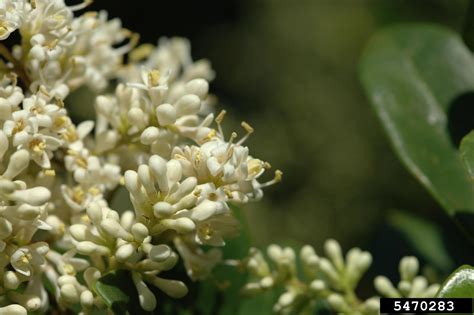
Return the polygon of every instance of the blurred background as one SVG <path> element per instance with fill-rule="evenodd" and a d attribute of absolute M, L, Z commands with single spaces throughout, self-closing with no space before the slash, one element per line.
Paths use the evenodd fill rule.
<path fill-rule="evenodd" d="M 283 182 L 266 190 L 264 201 L 244 207 L 254 241 L 258 246 L 274 242 L 314 244 L 319 251 L 324 240 L 331 237 L 340 241 L 345 249 L 355 245 L 372 250 L 379 264 L 390 263 L 396 270 L 398 256 L 411 253 L 409 247 L 393 233 L 386 223 L 387 209 L 407 209 L 442 222 L 447 220 L 433 200 L 402 166 L 391 149 L 380 125 L 365 96 L 358 80 L 358 60 L 365 45 L 372 34 L 385 25 L 401 22 L 433 22 L 446 25 L 457 31 L 461 30 L 469 3 L 464 0 L 425 1 L 405 0 L 300 0 L 152 1 L 138 0 L 124 2 L 112 0 L 96 0 L 92 9 L 107 9 L 112 17 L 120 17 L 125 27 L 142 34 L 141 41 L 155 43 L 160 36 L 182 36 L 191 39 L 194 59 L 208 58 L 218 74 L 210 89 L 219 97 L 219 106 L 227 109 L 226 131 L 240 130 L 239 121 L 246 120 L 257 129 L 248 142 L 253 155 L 267 161 L 284 172 Z"/>

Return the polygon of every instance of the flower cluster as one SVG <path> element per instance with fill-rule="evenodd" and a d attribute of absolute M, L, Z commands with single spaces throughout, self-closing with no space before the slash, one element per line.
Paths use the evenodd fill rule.
<path fill-rule="evenodd" d="M 277 245 L 270 245 L 267 249 L 268 262 L 263 253 L 256 248 L 252 248 L 248 258 L 240 262 L 249 273 L 251 277 L 249 282 L 242 289 L 243 294 L 256 295 L 269 290 L 274 290 L 282 287 L 284 290 L 274 306 L 274 311 L 279 314 L 302 314 L 311 313 L 317 300 L 326 300 L 333 310 L 340 314 L 355 314 L 362 315 L 379 314 L 379 297 L 375 296 L 364 301 L 357 297 L 355 290 L 361 279 L 372 263 L 372 255 L 358 248 L 349 249 L 344 259 L 340 245 L 334 240 L 326 240 L 324 247 L 327 258 L 317 255 L 313 247 L 307 245 L 302 247 L 298 257 L 293 249 L 289 247 L 283 248 Z M 404 257 L 400 263 L 400 272 L 402 280 L 399 284 L 397 291 L 386 277 L 382 276 L 377 277 L 374 282 L 375 287 L 380 294 L 385 297 L 434 297 L 440 287 L 435 283 L 429 286 L 426 278 L 418 275 L 418 260 L 413 257 Z"/>
<path fill-rule="evenodd" d="M 209 91 L 209 83 L 215 76 L 207 60 L 192 60 L 189 42 L 182 38 L 160 39 L 157 46 L 146 44 L 138 46 L 138 35 L 122 27 L 120 19 L 109 20 L 106 12 L 74 13 L 86 8 L 91 0 L 70 7 L 62 0 L 1 0 L 0 8 L 0 314 L 47 313 L 53 304 L 60 313 L 80 309 L 84 315 L 110 306 L 99 289 L 102 278 L 122 272 L 129 275 L 137 293 L 140 306 L 146 311 L 152 311 L 159 305 L 154 293 L 158 290 L 173 298 L 181 298 L 189 292 L 184 279 L 170 279 L 168 271 L 182 263 L 191 281 L 207 279 L 217 264 L 226 263 L 221 250 L 227 239 L 239 234 L 239 223 L 230 204 L 260 200 L 263 188 L 280 182 L 283 174 L 277 169 L 272 179 L 262 183 L 261 176 L 272 167 L 268 163 L 252 156 L 244 143 L 254 130 L 248 123 L 242 122 L 243 137 L 234 132 L 225 135 L 222 125 L 226 112 L 215 113 L 216 98 Z M 298 258 L 293 249 L 273 245 L 268 248 L 269 264 L 260 250 L 252 249 L 250 257 L 240 262 L 253 278 L 242 290 L 247 294 L 254 294 L 282 286 L 284 290 L 273 309 L 279 314 L 298 314 L 312 308 L 317 299 L 326 299 L 339 314 L 378 314 L 378 297 L 362 301 L 356 296 L 355 289 L 372 262 L 372 255 L 357 248 L 351 249 L 344 258 L 338 242 L 330 240 L 325 243 L 326 258 L 318 256 L 310 245 L 303 247 Z M 401 280 L 396 289 L 386 277 L 376 277 L 375 286 L 381 295 L 389 297 L 426 297 L 434 295 L 439 286 L 429 286 L 425 278 L 418 276 L 418 260 L 408 257 L 400 263 Z M 75 124 L 68 113 L 69 95 L 80 88 L 93 90 L 97 96 L 91 107 L 95 110 L 96 119 Z M 116 192 L 128 194 L 132 209 L 119 211 L 111 206 Z M 21 40 L 11 46 L 9 39 L 14 32 Z M 297 267 L 299 261 L 302 267 L 301 274 Z"/>
<path fill-rule="evenodd" d="M 120 271 L 128 271 L 137 291 L 141 307 L 149 312 L 156 308 L 157 302 L 150 285 L 175 298 L 184 296 L 188 289 L 183 281 L 166 278 L 160 273 L 172 269 L 181 259 L 191 280 L 205 279 L 222 259 L 221 249 L 226 239 L 239 233 L 239 224 L 229 203 L 244 203 L 261 198 L 262 188 L 281 181 L 281 172 L 277 170 L 272 180 L 263 183 L 258 180 L 270 164 L 251 156 L 244 143 L 254 130 L 248 123 L 242 122 L 244 134 L 239 140 L 235 131 L 226 138 L 222 126 L 225 110 L 214 116 L 215 97 L 209 94 L 209 82 L 215 76 L 207 60 L 192 61 L 189 42 L 181 38 L 161 39 L 157 46 L 146 44 L 137 47 L 138 36 L 123 27 L 118 19 L 109 20 L 106 12 L 75 13 L 87 7 L 90 0 L 70 7 L 62 0 L 3 0 L 0 4 L 0 175 L 0 314 L 25 314 L 29 312 L 47 312 L 51 303 L 64 310 L 80 306 L 84 315 L 108 306 L 95 287 L 101 277 Z M 96 120 L 75 124 L 68 113 L 69 95 L 82 86 L 99 93 L 95 102 Z M 128 191 L 133 209 L 119 212 L 109 206 L 116 192 Z M 20 42 L 9 47 L 6 40 L 14 33 L 19 34 Z M 113 94 L 104 93 L 105 87 L 116 84 Z"/>
<path fill-rule="evenodd" d="M 410 298 L 426 298 L 435 296 L 440 287 L 438 284 L 433 284 L 429 285 L 428 281 L 424 276 L 418 275 L 419 265 L 417 258 L 409 256 L 411 257 L 405 257 L 400 261 L 399 268 L 400 277 L 401 279 L 396 289 L 387 277 L 383 276 L 378 276 L 374 282 L 375 287 L 382 296 L 390 298 L 399 298 L 403 297 Z"/>

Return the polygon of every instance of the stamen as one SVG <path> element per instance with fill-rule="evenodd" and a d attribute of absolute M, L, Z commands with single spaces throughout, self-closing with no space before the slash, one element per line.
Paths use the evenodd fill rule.
<path fill-rule="evenodd" d="M 54 169 L 47 169 L 49 170 L 44 170 L 44 175 L 47 176 L 54 177 L 56 174 Z"/>
<path fill-rule="evenodd" d="M 157 70 L 151 70 L 148 74 L 148 84 L 154 87 L 158 85 L 159 85 L 160 76 L 160 72 Z"/>
<path fill-rule="evenodd" d="M 76 5 L 68 6 L 68 8 L 72 11 L 76 11 L 81 10 L 85 8 L 93 3 L 93 0 L 84 0 L 83 2 Z"/>
<path fill-rule="evenodd" d="M 215 120 L 217 124 L 221 124 L 223 120 L 224 119 L 226 114 L 226 110 L 221 110 L 221 112 L 219 113 L 215 119 Z"/>
<path fill-rule="evenodd" d="M 221 125 L 222 122 L 225 117 L 226 111 L 224 110 L 222 110 L 217 116 L 215 119 L 216 125 L 217 123 L 218 130 L 221 136 L 224 137 L 224 134 Z"/>
<path fill-rule="evenodd" d="M 237 137 L 238 136 L 236 132 L 232 132 L 231 136 L 230 136 L 226 150 L 227 155 L 226 162 L 229 160 L 232 155 L 233 151 L 232 144 L 233 146 L 233 142 Z"/>
<path fill-rule="evenodd" d="M 129 35 L 130 39 L 128 43 L 116 49 L 115 52 L 120 55 L 124 55 L 128 53 L 136 47 L 139 41 L 140 37 L 141 36 L 137 33 L 133 33 L 129 32 L 132 33 Z"/>
<path fill-rule="evenodd" d="M 250 126 L 247 122 L 243 121 L 242 121 L 241 125 L 245 130 L 247 133 L 244 137 L 237 142 L 237 145 L 239 145 L 243 144 L 254 131 L 254 128 Z"/>
<path fill-rule="evenodd" d="M 271 180 L 265 183 L 259 185 L 259 188 L 262 188 L 270 186 L 278 183 L 281 182 L 283 173 L 282 172 L 281 170 L 276 170 L 275 172 L 274 179 Z"/>
<path fill-rule="evenodd" d="M 254 128 L 250 126 L 247 122 L 243 121 L 242 121 L 241 125 L 246 131 L 246 132 L 250 134 L 254 132 Z"/>
<path fill-rule="evenodd" d="M 137 62 L 142 60 L 148 57 L 153 52 L 154 46 L 150 44 L 143 44 L 133 49 L 129 54 L 129 59 L 134 62 Z"/>

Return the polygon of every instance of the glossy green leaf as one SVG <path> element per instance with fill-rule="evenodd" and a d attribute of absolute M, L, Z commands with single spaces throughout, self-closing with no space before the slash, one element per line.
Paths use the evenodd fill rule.
<path fill-rule="evenodd" d="M 131 287 L 134 291 L 134 286 L 129 272 L 123 271 L 118 271 L 113 273 L 109 273 L 105 275 L 98 280 L 95 285 L 96 292 L 101 296 L 107 306 L 111 309 L 117 314 L 123 314 L 130 300 L 130 296 L 136 295 L 136 292 L 127 292 Z"/>
<path fill-rule="evenodd" d="M 407 240 L 422 257 L 430 264 L 445 272 L 449 272 L 453 268 L 454 264 L 446 248 L 442 236 L 442 230 L 432 222 L 406 212 L 394 211 L 389 214 L 389 223 L 404 235 Z"/>
<path fill-rule="evenodd" d="M 447 211 L 452 215 L 458 211 L 474 212 L 474 197 L 473 188 L 456 148 L 451 142 L 447 130 L 447 111 L 451 102 L 462 93 L 474 90 L 474 61 L 470 52 L 456 33 L 439 26 L 423 24 L 406 24 L 387 28 L 377 33 L 368 44 L 361 61 L 360 75 L 365 90 L 398 156 L 411 173 L 421 182 Z"/>
<path fill-rule="evenodd" d="M 471 132 L 462 139 L 460 147 L 460 151 L 462 159 L 467 170 L 470 176 L 471 180 L 474 180 L 474 131 L 472 132 Z"/>
<path fill-rule="evenodd" d="M 443 284 L 438 292 L 437 297 L 444 298 L 474 298 L 474 267 L 466 265 L 459 268 L 451 274 Z"/>

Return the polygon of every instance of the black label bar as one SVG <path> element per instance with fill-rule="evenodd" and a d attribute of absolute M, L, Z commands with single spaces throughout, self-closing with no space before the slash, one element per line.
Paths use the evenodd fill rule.
<path fill-rule="evenodd" d="M 380 313 L 390 313 L 394 314 L 403 313 L 415 313 L 419 314 L 430 313 L 447 313 L 445 314 L 454 313 L 473 313 L 473 299 L 469 298 L 381 298 L 380 303 Z"/>

